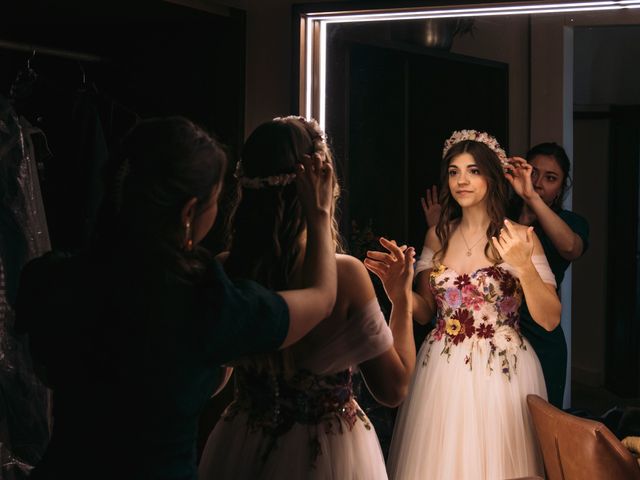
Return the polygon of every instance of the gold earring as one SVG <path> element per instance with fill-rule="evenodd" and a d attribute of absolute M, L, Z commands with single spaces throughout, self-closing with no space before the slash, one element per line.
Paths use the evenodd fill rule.
<path fill-rule="evenodd" d="M 191 223 L 187 221 L 185 224 L 185 238 L 184 247 L 185 251 L 191 251 L 193 248 L 193 241 L 191 233 Z"/>

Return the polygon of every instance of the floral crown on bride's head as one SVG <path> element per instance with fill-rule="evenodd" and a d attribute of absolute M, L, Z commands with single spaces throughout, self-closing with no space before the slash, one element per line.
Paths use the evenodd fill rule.
<path fill-rule="evenodd" d="M 468 140 L 483 143 L 489 147 L 498 157 L 503 167 L 508 165 L 506 152 L 500 146 L 496 138 L 488 133 L 475 130 L 462 130 L 458 131 L 454 131 L 450 137 L 450 138 L 445 141 L 443 151 L 443 159 L 451 147 L 457 143 Z"/>

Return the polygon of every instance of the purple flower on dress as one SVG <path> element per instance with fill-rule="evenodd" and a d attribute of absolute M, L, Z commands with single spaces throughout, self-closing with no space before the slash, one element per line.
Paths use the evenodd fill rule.
<path fill-rule="evenodd" d="M 506 296 L 501 300 L 500 305 L 500 311 L 506 316 L 514 312 L 518 309 L 519 305 L 518 301 L 515 297 L 511 296 Z"/>
<path fill-rule="evenodd" d="M 519 314 L 516 310 L 516 312 L 512 312 L 508 314 L 504 322 L 503 323 L 516 329 L 518 329 L 519 321 Z"/>
<path fill-rule="evenodd" d="M 451 308 L 458 308 L 462 302 L 462 296 L 460 290 L 456 288 L 448 288 L 446 291 L 444 296 L 445 300 Z"/>

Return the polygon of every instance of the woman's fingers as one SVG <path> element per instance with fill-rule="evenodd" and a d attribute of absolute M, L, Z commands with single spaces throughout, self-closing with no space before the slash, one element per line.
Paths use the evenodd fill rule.
<path fill-rule="evenodd" d="M 312 168 L 313 164 L 313 160 L 311 156 L 306 154 L 302 156 L 302 157 L 299 164 L 296 165 L 300 165 L 304 168 L 301 169 L 304 171 L 310 171 Z"/>
<path fill-rule="evenodd" d="M 396 259 L 403 258 L 403 252 L 406 248 L 406 246 L 399 247 L 394 240 L 388 240 L 384 237 L 380 237 L 379 241 L 381 245 L 387 249 Z"/>
<path fill-rule="evenodd" d="M 404 261 L 405 259 L 405 267 L 409 267 L 412 266 L 415 261 L 415 250 L 413 247 L 409 247 L 406 251 Z"/>
<path fill-rule="evenodd" d="M 498 239 L 494 236 L 495 237 L 490 237 L 492 238 L 492 242 L 494 246 L 500 255 L 500 256 L 504 258 L 505 251 L 503 247 L 500 243 L 499 239 Z"/>
<path fill-rule="evenodd" d="M 517 238 L 518 234 L 515 227 L 514 226 L 510 221 L 505 219 L 504 222 L 507 231 L 510 239 Z"/>
<path fill-rule="evenodd" d="M 534 227 L 530 226 L 529 226 L 526 231 L 526 241 L 527 243 L 531 243 L 533 240 L 533 233 Z"/>
<path fill-rule="evenodd" d="M 367 258 L 371 259 L 372 260 L 378 261 L 386 263 L 390 263 L 394 261 L 394 259 L 392 255 L 388 253 L 384 252 L 376 251 L 367 251 Z"/>
<path fill-rule="evenodd" d="M 388 269 L 381 267 L 379 263 L 372 261 L 368 259 L 365 259 L 364 262 L 365 267 L 379 278 L 384 281 Z"/>

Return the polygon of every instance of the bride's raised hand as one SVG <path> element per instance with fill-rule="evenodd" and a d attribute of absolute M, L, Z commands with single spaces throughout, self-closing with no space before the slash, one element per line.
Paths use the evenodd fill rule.
<path fill-rule="evenodd" d="M 415 249 L 412 247 L 398 246 L 394 240 L 390 241 L 381 237 L 380 244 L 389 252 L 367 251 L 367 257 L 364 261 L 365 267 L 379 277 L 383 284 L 386 293 L 392 303 L 411 301 L 410 300 L 412 296 L 411 289 L 413 278 L 413 264 L 415 261 Z"/>
<path fill-rule="evenodd" d="M 492 236 L 492 241 L 494 246 L 504 261 L 508 263 L 517 270 L 522 270 L 531 263 L 531 258 L 534 248 L 533 235 L 533 227 L 528 227 L 523 238 L 522 233 L 517 231 L 516 227 L 509 221 L 505 219 L 504 222 L 505 227 L 501 229 L 498 238 Z"/>
<path fill-rule="evenodd" d="M 325 158 L 324 152 L 320 151 L 310 155 L 304 155 L 300 163 L 296 164 L 296 184 L 299 198 L 304 213 L 308 220 L 314 220 L 319 213 L 330 214 L 333 202 L 333 192 L 334 188 L 333 175 L 333 167 Z"/>

